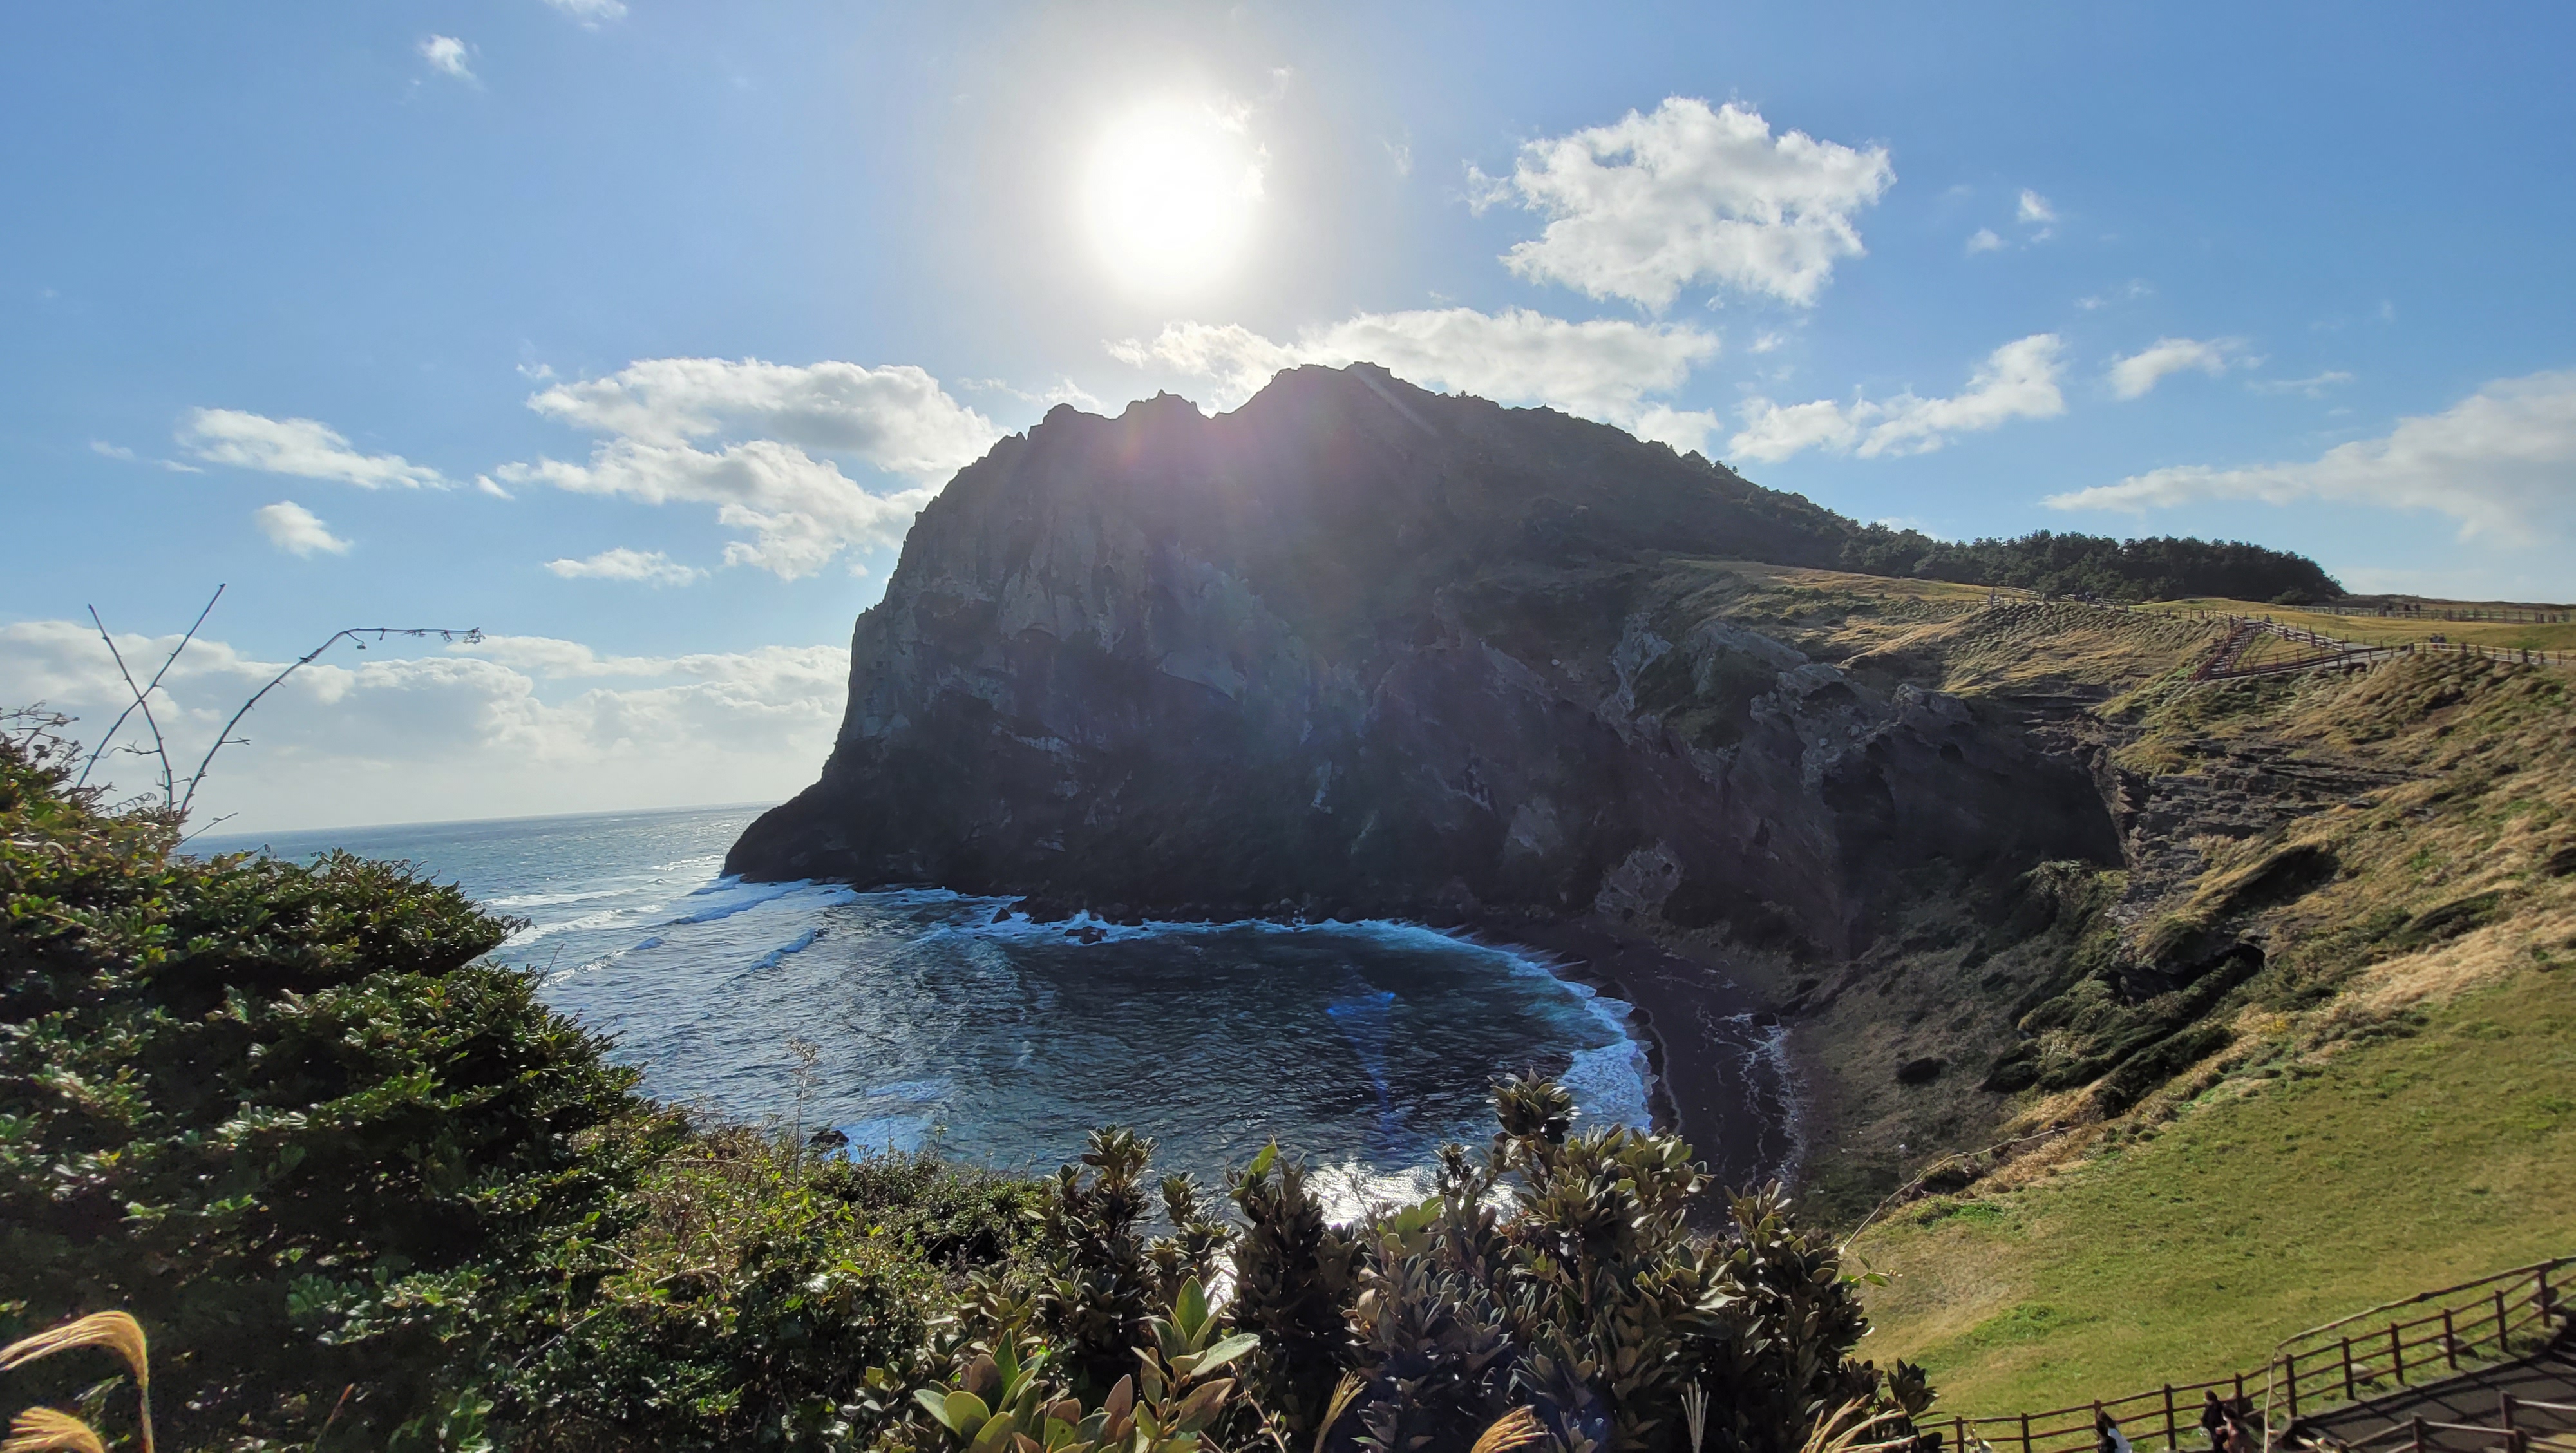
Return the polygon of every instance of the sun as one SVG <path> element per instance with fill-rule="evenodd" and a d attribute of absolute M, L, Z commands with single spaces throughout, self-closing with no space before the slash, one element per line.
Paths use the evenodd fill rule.
<path fill-rule="evenodd" d="M 1161 101 L 1134 109 L 1113 124 L 1096 143 L 1084 181 L 1083 204 L 1091 239 L 1104 264 L 1126 289 L 1150 295 L 1171 296 L 1201 289 L 1230 271 L 1248 241 L 1262 192 L 1263 156 L 1247 139 L 1241 119 L 1202 105 Z"/>

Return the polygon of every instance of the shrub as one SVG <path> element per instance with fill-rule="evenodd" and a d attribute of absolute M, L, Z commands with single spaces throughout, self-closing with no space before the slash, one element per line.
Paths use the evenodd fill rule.
<path fill-rule="evenodd" d="M 0 1337 L 94 1309 L 126 1308 L 153 1329 L 159 1373 L 191 1441 L 273 1439 L 312 1429 L 337 1405 L 344 1429 L 386 1442 L 423 1434 L 477 1396 L 460 1380 L 515 1302 L 563 1295 L 599 1272 L 590 1248 L 622 1225 L 627 1196 L 655 1149 L 652 1135 L 600 1133 L 643 1112 L 630 1073 L 604 1064 L 598 1041 L 544 1009 L 529 978 L 479 961 L 509 930 L 456 892 L 392 866 L 338 855 L 308 867 L 242 856 L 199 862 L 177 855 L 177 825 L 167 814 L 111 811 L 69 784 L 61 743 L 24 735 L 0 742 L 0 1260 L 7 1273 Z"/>

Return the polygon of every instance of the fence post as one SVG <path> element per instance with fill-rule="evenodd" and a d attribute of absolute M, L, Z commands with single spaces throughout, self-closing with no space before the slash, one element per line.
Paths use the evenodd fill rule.
<path fill-rule="evenodd" d="M 2287 1398 L 2288 1416 L 2292 1422 L 2296 1422 L 2299 1416 L 2297 1353 L 2289 1353 L 2285 1359 L 2285 1379 L 2287 1386 Z"/>
<path fill-rule="evenodd" d="M 2356 1400 L 2357 1396 L 2350 1338 L 2345 1336 L 2341 1341 L 2342 1367 L 2345 1399 L 2348 1401 Z"/>
<path fill-rule="evenodd" d="M 2032 1449 L 2030 1425 L 2030 1415 L 2025 1412 L 2020 1415 L 2021 1443 L 2022 1453 L 2032 1453 Z"/>
<path fill-rule="evenodd" d="M 2493 1292 L 2494 1314 L 2497 1343 L 2496 1355 L 2500 1360 L 2506 1356 L 2508 1324 L 2504 1289 L 2500 1287 Z"/>
<path fill-rule="evenodd" d="M 2459 1364 L 2458 1347 L 2454 1334 L 2452 1310 L 2445 1308 L 2442 1314 L 2444 1345 L 2449 1367 L 2456 1372 Z"/>
<path fill-rule="evenodd" d="M 2419 1413 L 2410 1419 L 2413 1453 L 2424 1453 L 2425 1445 L 2424 1437 L 2426 1420 Z"/>
<path fill-rule="evenodd" d="M 2405 1385 L 2402 1342 L 2398 1324 L 2393 1320 L 2389 1327 L 2389 1339 L 2392 1356 L 2392 1379 L 2400 1387 Z"/>
<path fill-rule="evenodd" d="M 1952 1444 L 1952 1453 L 1965 1453 L 1967 1445 L 1965 1433 L 1965 1419 L 1960 1416 L 1954 1416 L 1954 1428 Z"/>
<path fill-rule="evenodd" d="M 2179 1447 L 2173 1386 L 2168 1382 L 2162 1387 L 2166 1435 L 2169 1453 L 2178 1453 Z"/>

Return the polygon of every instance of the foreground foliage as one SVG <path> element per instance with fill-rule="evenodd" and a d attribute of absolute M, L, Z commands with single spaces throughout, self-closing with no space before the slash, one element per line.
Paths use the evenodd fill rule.
<path fill-rule="evenodd" d="M 641 1098 L 598 1040 L 544 1009 L 530 977 L 486 962 L 510 927 L 397 864 L 184 858 L 168 814 L 113 810 L 69 784 L 60 743 L 24 732 L 0 742 L 0 1342 L 116 1347 L 42 1332 L 117 1308 L 148 1329 L 163 1432 L 178 1447 L 600 1450 L 638 1448 L 1194 1449 L 1291 1446 L 1395 1453 L 1476 1447 L 1789 1453 L 1839 1410 L 1877 1408 L 1900 1440 L 1930 1397 L 1910 1368 L 1890 1379 L 1848 1355 L 1865 1328 L 1851 1279 L 1775 1188 L 1734 1199 L 1722 1235 L 1690 1231 L 1707 1182 L 1678 1141 L 1622 1128 L 1577 1134 L 1570 1095 L 1542 1079 L 1498 1086 L 1499 1133 L 1484 1149 L 1447 1148 L 1434 1196 L 1335 1227 L 1294 1159 L 1268 1148 L 1213 1194 L 1184 1177 L 1151 1177 L 1151 1141 L 1111 1128 L 1053 1179 L 1018 1179 L 913 1156 L 847 1160 L 779 1132 L 698 1124 Z M 90 1354 L 18 1359 L 5 1390 L 55 1437 L 145 1438 L 144 1399 L 119 1397 Z"/>

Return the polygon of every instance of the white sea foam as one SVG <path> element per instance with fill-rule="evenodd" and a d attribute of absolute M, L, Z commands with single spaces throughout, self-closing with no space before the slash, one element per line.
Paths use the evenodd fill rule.
<path fill-rule="evenodd" d="M 1309 1167 L 1306 1184 L 1318 1199 L 1329 1222 L 1345 1226 L 1364 1221 L 1373 1210 L 1415 1204 L 1432 1195 L 1436 1188 L 1434 1168 L 1428 1165 L 1390 1169 L 1374 1166 L 1354 1159 Z"/>
<path fill-rule="evenodd" d="M 806 879 L 779 883 L 749 882 L 728 875 L 688 894 L 682 902 L 696 907 L 668 921 L 675 925 L 713 922 L 792 895 L 812 894 L 808 907 L 822 907 L 853 902 L 860 896 L 857 890 L 844 885 L 823 885 Z"/>
<path fill-rule="evenodd" d="M 1560 1082 L 1575 1096 L 1578 1115 L 1598 1125 L 1620 1124 L 1640 1129 L 1651 1128 L 1650 1097 L 1653 1077 L 1645 1045 L 1630 1025 L 1634 1006 L 1557 972 L 1558 961 L 1537 951 L 1488 943 L 1467 932 L 1400 920 L 1297 920 L 1249 919 L 1203 922 L 1148 920 L 1138 924 L 1116 924 L 1081 911 L 1061 921 L 1040 923 L 1021 912 L 997 913 L 988 922 L 956 924 L 952 931 L 973 936 L 1015 940 L 1056 939 L 1089 947 L 1159 936 L 1197 936 L 1241 930 L 1291 934 L 1319 933 L 1360 938 L 1387 947 L 1469 949 L 1487 954 L 1513 974 L 1546 979 L 1576 999 L 1614 1038 L 1605 1045 L 1577 1051 Z M 1007 906 L 1018 899 L 959 900 Z"/>
<path fill-rule="evenodd" d="M 787 956 L 800 952 L 809 947 L 823 935 L 820 927 L 809 927 L 788 943 L 773 949 L 759 958 L 755 963 L 754 968 L 774 968 Z"/>
<path fill-rule="evenodd" d="M 646 903 L 597 912 L 554 923 L 530 926 L 514 932 L 503 943 L 503 948 L 520 947 L 549 937 L 610 927 L 624 920 L 657 911 L 665 905 L 658 903 Z"/>
<path fill-rule="evenodd" d="M 534 893 L 510 895 L 488 900 L 484 906 L 499 909 L 512 909 L 556 906 L 626 896 L 635 890 L 628 888 L 607 888 L 576 892 Z"/>

